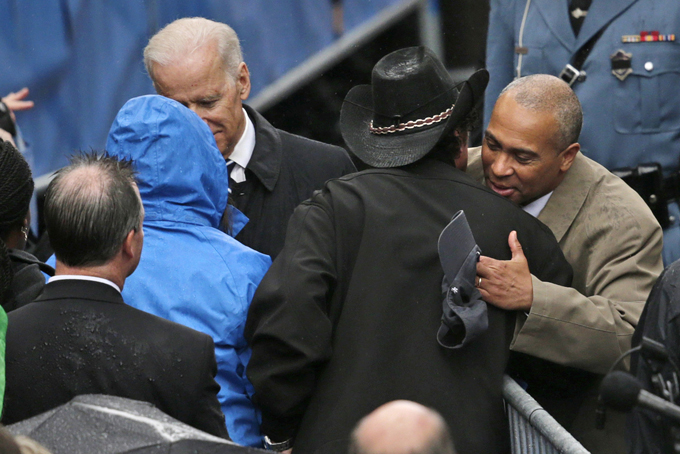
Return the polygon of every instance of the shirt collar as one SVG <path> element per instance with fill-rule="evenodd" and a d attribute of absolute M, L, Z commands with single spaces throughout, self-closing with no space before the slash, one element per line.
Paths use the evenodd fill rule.
<path fill-rule="evenodd" d="M 121 292 L 120 288 L 116 284 L 109 280 L 103 278 L 91 276 L 79 275 L 58 275 L 56 276 L 50 277 L 48 283 L 63 280 L 79 280 L 92 281 L 101 283 L 106 284 L 116 289 L 120 294 Z"/>
<path fill-rule="evenodd" d="M 554 191 L 552 191 L 545 195 L 522 207 L 523 210 L 531 215 L 536 218 L 538 217 L 548 202 L 550 198 Z"/>
<path fill-rule="evenodd" d="M 245 109 L 242 109 L 245 120 L 245 129 L 229 158 L 241 167 L 245 169 L 251 158 L 255 147 L 256 139 L 254 126 Z"/>

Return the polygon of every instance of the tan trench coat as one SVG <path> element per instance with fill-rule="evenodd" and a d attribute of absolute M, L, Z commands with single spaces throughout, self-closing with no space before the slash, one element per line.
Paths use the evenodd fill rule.
<path fill-rule="evenodd" d="M 632 336 L 649 294 L 663 267 L 661 252 L 663 238 L 660 226 L 642 199 L 620 179 L 595 162 L 579 152 L 561 184 L 555 190 L 538 218 L 552 230 L 568 262 L 572 265 L 574 273 L 572 288 L 561 287 L 533 278 L 533 305 L 528 315 L 519 315 L 511 349 L 567 366 L 575 367 L 599 374 L 605 374 L 620 355 L 630 348 Z M 568 428 L 591 452 L 623 452 L 623 415 L 609 414 L 606 433 L 594 428 L 597 388 L 595 384 L 583 403 L 575 420 Z M 484 181 L 480 148 L 470 149 L 467 172 L 480 182 Z"/>
<path fill-rule="evenodd" d="M 595 162 L 579 153 L 560 186 L 556 188 L 538 218 L 552 230 L 574 272 L 572 288 L 561 287 L 533 278 L 534 300 L 529 316 L 521 318 L 511 349 L 561 364 L 601 374 L 606 373 L 615 360 L 630 348 L 631 337 L 653 285 L 663 269 L 661 254 L 662 244 L 662 230 L 651 212 L 642 199 L 620 179 Z M 479 181 L 483 181 L 481 148 L 470 149 L 468 173 Z"/>

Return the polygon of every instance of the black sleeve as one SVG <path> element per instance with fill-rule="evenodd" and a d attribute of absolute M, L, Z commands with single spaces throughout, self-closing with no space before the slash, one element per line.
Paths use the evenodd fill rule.
<path fill-rule="evenodd" d="M 573 276 L 573 269 L 566 259 L 561 249 L 552 232 L 548 227 L 536 220 L 539 225 L 530 237 L 528 235 L 518 232 L 518 239 L 524 250 L 527 259 L 531 274 L 535 276 L 540 280 L 544 282 L 548 282 L 565 287 L 571 287 Z"/>
<path fill-rule="evenodd" d="M 658 367 L 664 381 L 671 383 L 675 381 L 673 375 L 679 375 L 672 365 L 671 361 L 678 365 L 680 361 L 680 293 L 677 289 L 680 267 L 680 262 L 675 262 L 662 273 L 650 294 L 633 336 L 632 347 L 640 346 L 643 336 L 664 344 L 668 353 L 669 361 L 662 363 L 657 361 L 649 362 L 643 359 L 638 351 L 631 356 L 631 372 L 640 382 L 644 389 L 655 394 L 660 395 L 652 380 L 654 373 L 650 366 Z M 635 454 L 674 452 L 673 443 L 672 422 L 663 417 L 659 414 L 636 406 L 629 414 L 627 422 L 627 432 L 629 452 Z M 680 403 L 676 398 L 676 405 Z"/>
<path fill-rule="evenodd" d="M 335 235 L 330 215 L 318 202 L 324 197 L 319 194 L 302 204 L 296 209 L 289 223 L 284 249 L 274 262 L 258 288 L 251 304 L 245 329 L 245 336 L 252 348 L 252 355 L 246 373 L 255 389 L 254 402 L 262 411 L 262 432 L 277 443 L 294 437 L 314 387 L 319 367 L 330 358 L 332 325 L 327 312 L 327 304 L 335 286 Z"/>
<path fill-rule="evenodd" d="M 217 366 L 214 351 L 214 342 L 210 336 L 205 335 L 203 348 L 200 356 L 203 360 L 199 369 L 200 376 L 197 385 L 197 397 L 195 402 L 188 403 L 196 409 L 193 418 L 192 426 L 213 435 L 230 440 L 230 438 L 226 427 L 224 415 L 217 397 L 220 387 L 215 380 L 217 370 Z"/>

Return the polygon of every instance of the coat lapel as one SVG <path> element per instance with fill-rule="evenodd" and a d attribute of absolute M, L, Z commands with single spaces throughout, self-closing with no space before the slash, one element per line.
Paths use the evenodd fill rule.
<path fill-rule="evenodd" d="M 260 181 L 269 191 L 273 190 L 277 182 L 281 170 L 283 155 L 281 139 L 277 130 L 262 116 L 256 111 L 250 107 L 244 104 L 243 107 L 246 111 L 252 122 L 256 132 L 256 142 L 251 159 L 247 165 L 247 167 Z"/>
<path fill-rule="evenodd" d="M 552 32 L 564 46 L 574 52 L 576 51 L 575 45 L 576 41 L 569 19 L 568 0 L 531 0 L 538 10 Z M 592 3 L 602 2 L 603 0 L 596 0 Z M 604 0 L 605 3 L 611 0 Z M 530 30 L 525 30 L 526 34 Z"/>
<path fill-rule="evenodd" d="M 604 27 L 608 24 L 615 18 L 639 0 L 594 0 L 584 21 L 574 48 L 574 52 L 582 46 Z M 551 0 L 542 0 L 545 2 Z M 569 29 L 571 32 L 571 25 Z"/>
<path fill-rule="evenodd" d="M 538 219 L 548 226 L 555 236 L 559 243 L 571 225 L 586 199 L 592 184 L 592 174 L 587 171 L 588 162 L 584 156 L 579 152 L 572 165 L 561 184 L 555 189 L 547 204 L 538 217 Z"/>

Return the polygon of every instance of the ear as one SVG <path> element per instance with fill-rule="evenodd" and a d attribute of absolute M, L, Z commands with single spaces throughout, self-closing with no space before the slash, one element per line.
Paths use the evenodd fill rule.
<path fill-rule="evenodd" d="M 456 168 L 462 171 L 466 171 L 468 162 L 468 131 L 458 131 L 458 130 L 454 133 L 460 138 L 460 152 L 458 156 L 455 160 L 455 164 Z"/>
<path fill-rule="evenodd" d="M 580 143 L 572 143 L 569 147 L 562 151 L 561 156 L 560 170 L 563 173 L 569 170 L 577 154 L 580 150 Z"/>
<path fill-rule="evenodd" d="M 239 66 L 238 76 L 237 81 L 237 87 L 239 90 L 239 95 L 241 100 L 245 101 L 248 97 L 251 89 L 251 85 L 248 67 L 245 62 L 241 62 Z"/>
<path fill-rule="evenodd" d="M 124 257 L 128 259 L 135 257 L 136 249 L 136 235 L 138 234 L 138 230 L 132 229 L 127 235 L 122 245 L 121 251 Z"/>

